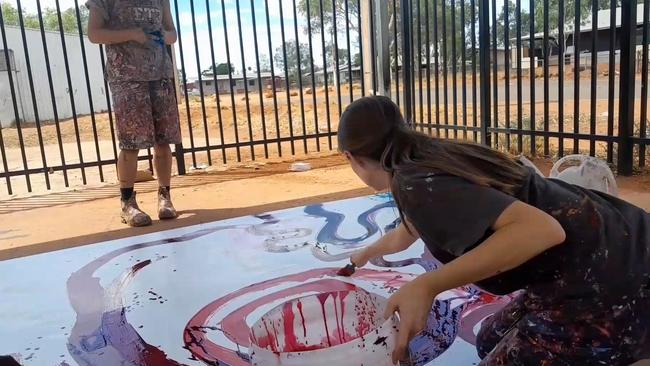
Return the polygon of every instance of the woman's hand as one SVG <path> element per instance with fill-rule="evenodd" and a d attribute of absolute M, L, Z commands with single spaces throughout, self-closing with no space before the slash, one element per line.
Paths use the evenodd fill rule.
<path fill-rule="evenodd" d="M 363 249 L 358 251 L 351 255 L 350 258 L 351 262 L 358 268 L 360 268 L 366 265 L 371 258 L 368 254 L 367 250 L 365 248 Z"/>
<path fill-rule="evenodd" d="M 437 294 L 427 281 L 418 278 L 403 286 L 394 294 L 390 298 L 386 307 L 385 318 L 390 318 L 396 311 L 399 315 L 400 321 L 396 345 L 392 358 L 395 364 L 406 356 L 409 342 L 415 335 L 424 330 L 434 299 Z"/>

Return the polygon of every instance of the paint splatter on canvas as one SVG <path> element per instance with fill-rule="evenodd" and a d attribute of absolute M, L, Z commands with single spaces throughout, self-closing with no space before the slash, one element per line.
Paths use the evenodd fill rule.
<path fill-rule="evenodd" d="M 360 289 L 386 297 L 420 273 L 434 269 L 438 264 L 419 242 L 403 253 L 376 260 L 350 277 L 336 276 L 337 270 L 347 263 L 350 251 L 369 244 L 398 225 L 399 219 L 390 196 L 380 195 L 229 220 L 0 262 L 0 355 L 13 355 L 24 365 L 219 365 L 242 366 L 250 364 L 248 348 L 250 327 L 265 313 L 284 302 L 309 294 Z M 472 364 L 479 361 L 473 343 L 481 321 L 509 301 L 509 297 L 493 297 L 470 286 L 443 293 L 435 301 L 425 332 L 411 342 L 410 351 L 416 365 Z"/>

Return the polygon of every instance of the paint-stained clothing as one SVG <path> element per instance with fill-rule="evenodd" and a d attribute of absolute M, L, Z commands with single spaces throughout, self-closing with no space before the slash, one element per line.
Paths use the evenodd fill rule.
<path fill-rule="evenodd" d="M 110 82 L 139 81 L 150 81 L 174 78 L 172 62 L 164 44 L 158 43 L 153 39 L 143 45 L 133 41 L 117 44 L 105 45 L 107 62 L 106 78 Z M 160 32 L 163 28 L 163 7 L 165 0 L 90 0 L 86 3 L 86 7 L 98 10 L 104 19 L 105 27 L 112 30 L 122 30 L 140 28 L 147 32 Z"/>
<path fill-rule="evenodd" d="M 181 134 L 174 86 L 172 81 L 166 79 L 157 81 L 141 82 L 117 82 L 111 83 L 111 88 L 116 119 L 117 132 L 120 149 L 133 150 L 143 149 L 152 147 L 156 144 L 177 144 L 181 142 Z"/>
<path fill-rule="evenodd" d="M 89 0 L 86 4 L 88 8 L 97 9 L 103 18 L 107 29 L 118 30 L 140 28 L 146 33 L 155 33 L 145 45 L 133 42 L 106 45 L 107 63 L 106 77 L 110 84 L 116 120 L 117 132 L 120 148 L 127 150 L 136 150 L 149 148 L 157 144 L 177 144 L 181 142 L 181 136 L 177 102 L 175 94 L 173 78 L 173 64 L 162 39 L 164 2 L 169 0 Z"/>
<path fill-rule="evenodd" d="M 396 177 L 402 209 L 435 257 L 446 263 L 479 245 L 494 232 L 490 229 L 505 209 L 518 200 L 539 208 L 552 216 L 563 226 L 567 241 L 544 252 L 518 267 L 477 283 L 483 289 L 496 294 L 507 294 L 522 289 L 526 290 L 518 306 L 513 305 L 486 322 L 477 346 L 483 356 L 494 347 L 494 351 L 484 359 L 483 365 L 536 365 L 553 355 L 558 361 L 550 364 L 598 364 L 598 360 L 607 360 L 606 365 L 622 365 L 639 358 L 650 351 L 650 214 L 624 201 L 608 195 L 539 176 L 531 171 L 516 194 L 512 196 L 491 188 L 477 185 L 457 177 L 427 172 L 413 172 Z"/>

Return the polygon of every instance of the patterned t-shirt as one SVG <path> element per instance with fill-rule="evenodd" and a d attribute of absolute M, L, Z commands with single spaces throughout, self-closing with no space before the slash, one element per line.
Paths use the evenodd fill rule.
<path fill-rule="evenodd" d="M 109 82 L 132 81 L 152 81 L 173 78 L 173 65 L 165 46 L 152 39 L 144 45 L 132 41 L 118 44 L 106 45 L 107 65 L 106 77 Z M 96 9 L 103 16 L 106 28 L 113 30 L 122 30 L 134 28 L 141 28 L 146 32 L 152 32 L 163 31 L 163 5 L 165 0 L 89 0 L 85 5 L 90 9 Z"/>

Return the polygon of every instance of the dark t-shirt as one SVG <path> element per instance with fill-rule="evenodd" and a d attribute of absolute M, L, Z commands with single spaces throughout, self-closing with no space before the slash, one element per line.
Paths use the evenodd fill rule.
<path fill-rule="evenodd" d="M 518 200 L 538 208 L 557 219 L 566 232 L 566 242 L 544 252 L 518 267 L 477 283 L 483 289 L 496 294 L 506 294 L 520 289 L 541 288 L 554 291 L 557 296 L 579 297 L 601 295 L 605 292 L 615 296 L 635 291 L 648 282 L 650 267 L 650 215 L 642 209 L 614 197 L 537 175 L 531 170 L 516 195 L 511 196 L 495 189 L 478 185 L 458 177 L 427 172 L 419 172 L 397 179 L 403 213 L 407 217 L 435 257 L 443 263 L 449 262 L 480 244 L 493 233 L 491 228 L 504 210 Z"/>

